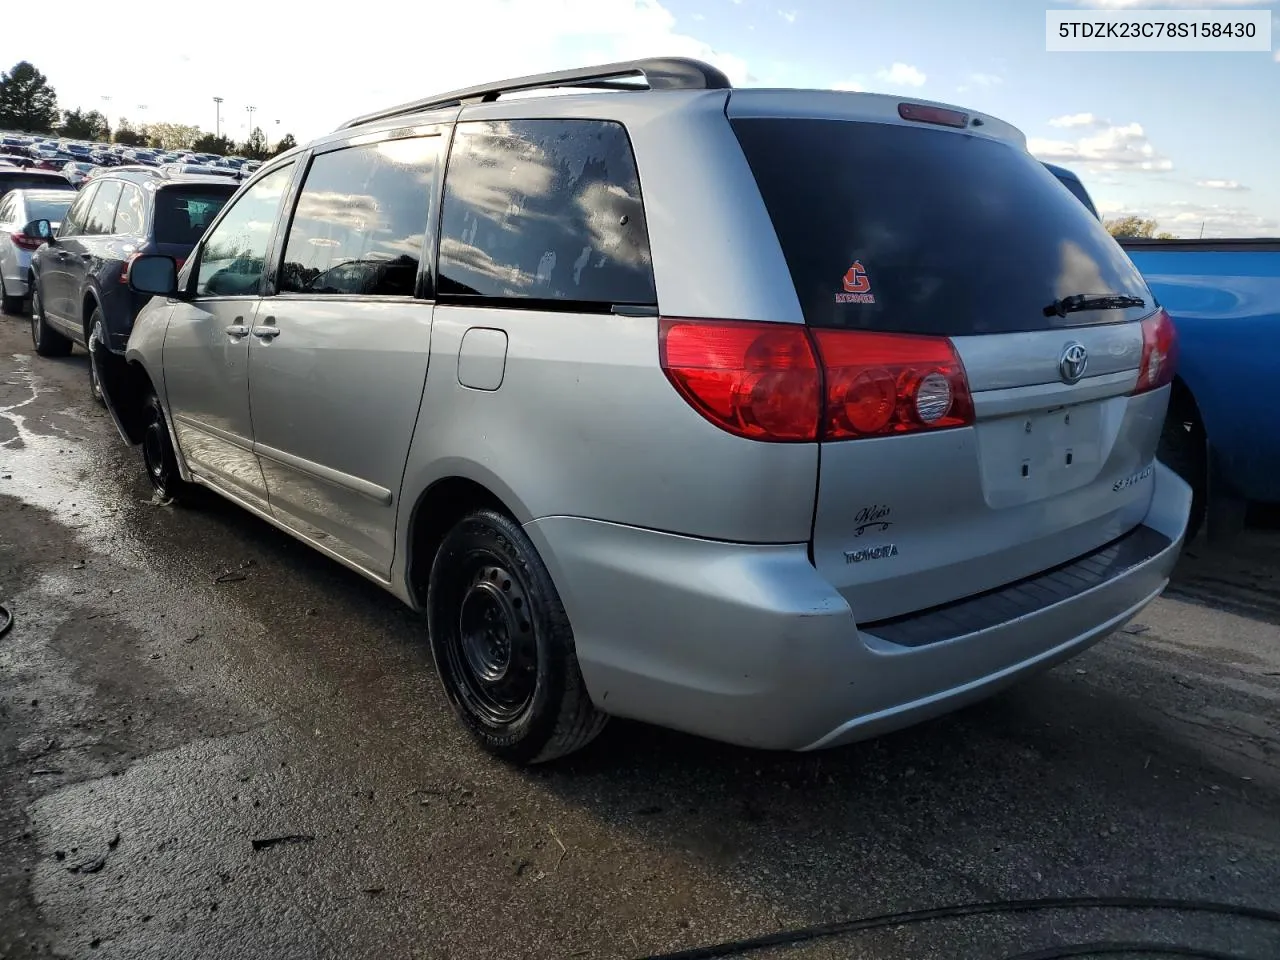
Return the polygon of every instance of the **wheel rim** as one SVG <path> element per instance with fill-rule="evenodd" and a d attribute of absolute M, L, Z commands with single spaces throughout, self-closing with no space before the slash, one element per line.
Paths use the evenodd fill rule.
<path fill-rule="evenodd" d="M 501 565 L 486 561 L 474 570 L 462 595 L 451 657 L 459 683 L 459 692 L 467 708 L 480 719 L 493 726 L 507 725 L 518 719 L 532 701 L 536 687 L 537 643 L 528 600 L 520 581 Z"/>
<path fill-rule="evenodd" d="M 101 323 L 95 323 L 91 331 L 88 344 L 91 391 L 95 398 L 101 397 L 101 384 L 98 369 L 98 363 L 94 345 L 101 343 Z"/>
<path fill-rule="evenodd" d="M 33 283 L 32 291 L 31 335 L 32 333 L 33 344 L 38 345 L 39 341 L 39 326 L 42 310 L 42 305 L 40 295 L 37 287 Z"/>
<path fill-rule="evenodd" d="M 165 439 L 163 423 L 154 415 L 148 422 L 144 434 L 142 447 L 145 466 L 154 486 L 158 489 L 163 489 L 167 472 L 167 468 L 164 455 L 164 445 Z"/>

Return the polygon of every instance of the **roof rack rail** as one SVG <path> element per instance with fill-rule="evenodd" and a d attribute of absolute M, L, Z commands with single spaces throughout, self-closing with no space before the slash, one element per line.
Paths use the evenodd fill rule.
<path fill-rule="evenodd" d="M 728 77 L 716 67 L 691 58 L 649 58 L 533 75 L 465 88 L 424 98 L 356 117 L 340 125 L 336 130 L 343 130 L 394 117 L 435 108 L 490 102 L 507 93 L 527 90 L 578 87 L 589 89 L 620 90 L 648 89 L 653 90 L 729 89 L 732 85 Z M 625 81 L 628 77 L 644 79 L 644 87 Z"/>

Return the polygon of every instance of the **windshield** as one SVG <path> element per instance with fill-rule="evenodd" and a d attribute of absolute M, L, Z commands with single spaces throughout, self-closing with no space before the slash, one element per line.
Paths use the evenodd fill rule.
<path fill-rule="evenodd" d="M 234 189 L 222 190 L 202 185 L 198 187 L 167 187 L 157 191 L 155 218 L 155 239 L 157 243 L 168 243 L 192 246 L 198 241 L 211 221 L 234 193 Z"/>
<path fill-rule="evenodd" d="M 779 237 L 809 325 L 947 335 L 1022 331 L 1100 322 L 1097 314 L 1084 311 L 1046 317 L 1044 308 L 1067 296 L 1113 294 L 1141 297 L 1147 306 L 1107 312 L 1104 323 L 1138 318 L 1150 312 L 1153 301 L 1142 278 L 1103 226 L 1028 153 L 995 139 L 914 126 L 821 119 L 742 119 L 732 121 Z"/>

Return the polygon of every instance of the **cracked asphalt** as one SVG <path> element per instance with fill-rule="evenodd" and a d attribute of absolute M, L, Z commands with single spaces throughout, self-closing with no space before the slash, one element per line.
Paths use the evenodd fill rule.
<path fill-rule="evenodd" d="M 892 911 L 1024 898 L 1125 896 L 1211 900 L 1280 910 L 1280 526 L 1263 518 L 1228 553 L 1196 546 L 1185 557 L 1169 595 L 1091 652 L 982 705 L 876 741 L 813 756 L 762 754 L 617 721 L 586 752 L 557 765 L 521 772 L 486 757 L 458 729 L 438 689 L 420 619 L 375 587 L 233 506 L 214 499 L 191 510 L 153 504 L 138 459 L 88 397 L 85 355 L 52 361 L 34 356 L 25 321 L 0 319 L 0 601 L 14 612 L 14 628 L 0 638 L 0 958 L 578 958 L 642 957 Z M 805 942 L 786 957 L 969 960 L 1076 942 L 1147 940 L 1270 960 L 1280 957 L 1280 926 L 1260 920 L 1181 910 L 1069 909 L 941 920 Z"/>

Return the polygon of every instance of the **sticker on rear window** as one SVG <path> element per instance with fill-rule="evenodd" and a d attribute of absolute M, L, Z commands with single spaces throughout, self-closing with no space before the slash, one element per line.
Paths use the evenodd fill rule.
<path fill-rule="evenodd" d="M 874 304 L 876 299 L 871 291 L 870 280 L 865 269 L 859 260 L 855 260 L 844 276 L 842 282 L 843 291 L 835 294 L 836 303 L 851 303 Z"/>

